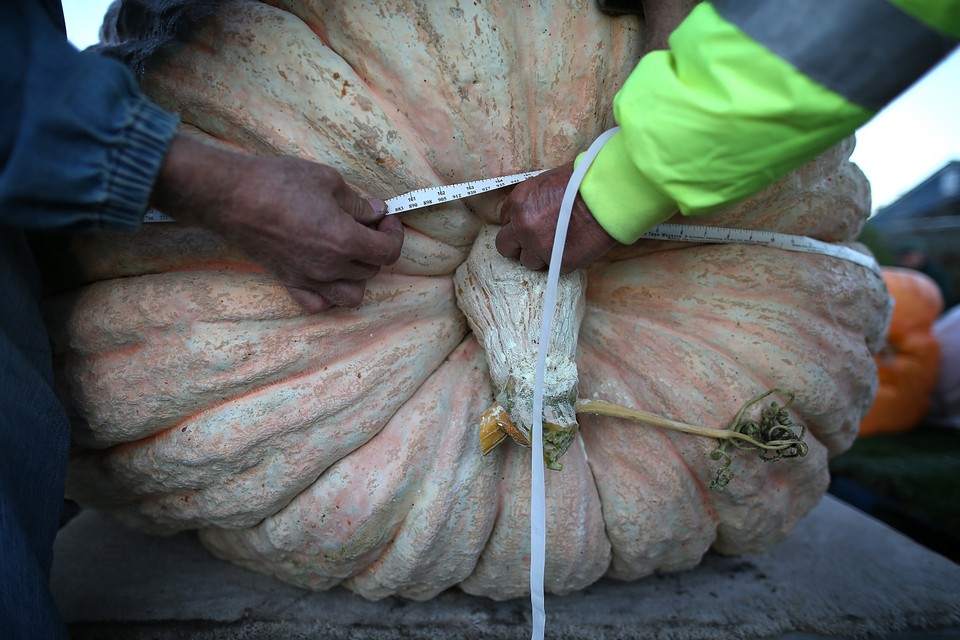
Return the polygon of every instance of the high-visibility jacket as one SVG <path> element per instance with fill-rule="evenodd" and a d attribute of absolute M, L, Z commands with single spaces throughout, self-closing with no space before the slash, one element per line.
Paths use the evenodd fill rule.
<path fill-rule="evenodd" d="M 579 192 L 601 226 L 618 241 L 628 244 L 678 211 L 686 215 L 708 213 L 752 194 L 850 135 L 956 47 L 960 32 L 960 0 L 715 0 L 698 4 L 669 38 L 670 49 L 644 55 L 615 98 L 614 115 L 621 128 L 605 145 L 585 175 Z"/>

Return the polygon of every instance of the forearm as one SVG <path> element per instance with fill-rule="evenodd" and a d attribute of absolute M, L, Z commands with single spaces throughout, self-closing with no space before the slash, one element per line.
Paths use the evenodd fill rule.
<path fill-rule="evenodd" d="M 696 5 L 698 0 L 643 0 L 642 9 L 644 32 L 642 56 L 652 51 L 669 49 L 668 39 L 671 34 Z"/>
<path fill-rule="evenodd" d="M 245 179 L 243 172 L 254 160 L 241 154 L 219 149 L 179 133 L 173 138 L 162 164 L 153 190 L 150 197 L 150 206 L 164 212 L 183 224 L 202 226 L 218 231 L 229 224 L 227 218 L 234 206 L 230 203 L 240 197 L 238 193 Z"/>
<path fill-rule="evenodd" d="M 155 106 L 143 96 L 129 72 L 118 63 L 87 52 L 77 52 L 65 39 L 45 13 L 33 2 L 4 3 L 0 10 L 4 66 L 0 68 L 0 86 L 4 87 L 5 100 L 0 108 L 3 116 L 0 134 L 0 224 L 35 229 L 60 229 L 77 230 L 108 227 L 136 227 L 140 222 L 169 143 L 176 130 L 179 119 Z"/>

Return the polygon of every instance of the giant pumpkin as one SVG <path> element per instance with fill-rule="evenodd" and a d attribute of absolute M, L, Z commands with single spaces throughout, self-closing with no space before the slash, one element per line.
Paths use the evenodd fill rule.
<path fill-rule="evenodd" d="M 79 285 L 47 300 L 60 388 L 77 421 L 67 491 L 83 505 L 108 510 L 138 529 L 164 534 L 193 528 L 215 555 L 312 590 L 343 584 L 368 599 L 394 594 L 427 599 L 452 586 L 500 600 L 528 591 L 529 451 L 509 441 L 481 456 L 478 423 L 501 393 L 488 365 L 521 360 L 508 343 L 477 339 L 459 305 L 455 274 L 471 253 L 492 262 L 457 278 L 490 283 L 501 271 L 488 247 L 504 192 L 402 214 L 407 236 L 400 263 L 370 281 L 363 306 L 306 316 L 272 277 L 211 233 L 172 224 L 146 224 L 140 232 L 74 239 L 70 251 Z M 565 594 L 607 575 L 626 580 L 696 566 L 707 552 L 754 553 L 785 537 L 822 496 L 828 483 L 827 458 L 849 447 L 875 390 L 873 354 L 882 343 L 889 303 L 881 278 L 867 269 L 835 258 L 738 245 L 640 241 L 590 268 L 569 303 L 580 328 L 566 333 L 579 398 L 607 400 L 683 422 L 723 429 L 746 402 L 775 386 L 795 395 L 791 419 L 806 426 L 806 457 L 764 463 L 755 452 L 731 449 L 733 478 L 722 492 L 709 488 L 717 472 L 713 439 L 582 413 L 559 470 L 547 472 L 547 591 Z M 193 29 L 172 29 L 180 40 L 169 48 L 127 43 L 142 54 L 144 87 L 159 103 L 182 114 L 184 131 L 214 143 L 258 154 L 292 154 L 332 165 L 363 192 L 384 197 L 417 188 L 559 165 L 570 160 L 609 125 L 611 99 L 643 46 L 636 18 L 603 16 L 592 1 L 555 3 L 279 0 L 271 5 L 247 0 L 228 3 Z M 804 234 L 835 243 L 854 239 L 867 215 L 869 196 L 864 176 L 849 161 L 849 140 L 747 201 L 697 222 Z M 534 309 L 537 274 L 529 273 L 488 308 Z M 508 325 L 521 319 L 503 312 L 493 324 Z M 162 33 L 164 25 L 146 24 L 142 34 Z"/>

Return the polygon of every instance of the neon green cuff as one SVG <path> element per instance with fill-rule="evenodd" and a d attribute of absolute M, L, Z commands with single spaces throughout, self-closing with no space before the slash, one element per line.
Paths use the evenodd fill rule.
<path fill-rule="evenodd" d="M 624 244 L 631 244 L 649 229 L 672 216 L 677 210 L 676 204 L 639 171 L 631 159 L 624 146 L 624 135 L 617 131 L 602 148 L 587 171 L 579 189 L 579 193 L 599 224 L 616 240 Z"/>

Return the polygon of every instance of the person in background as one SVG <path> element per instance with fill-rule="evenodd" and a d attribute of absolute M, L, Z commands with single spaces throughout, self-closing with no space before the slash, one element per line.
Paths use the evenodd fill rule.
<path fill-rule="evenodd" d="M 64 495 L 64 477 L 71 430 L 66 413 L 54 393 L 50 349 L 39 306 L 42 291 L 37 265 L 25 235 L 27 231 L 84 231 L 137 229 L 148 206 L 153 205 L 184 224 L 202 226 L 221 234 L 275 274 L 305 311 L 312 314 L 336 305 L 359 306 L 367 279 L 398 259 L 404 238 L 401 224 L 386 216 L 383 201 L 361 199 L 333 169 L 293 158 L 257 158 L 213 148 L 178 134 L 178 118 L 145 99 L 131 74 L 122 64 L 90 52 L 79 52 L 67 42 L 60 0 L 9 0 L 0 4 L 0 203 L 0 461 L 0 636 L 5 640 L 56 640 L 68 637 L 48 587 L 54 546 Z"/>
<path fill-rule="evenodd" d="M 960 36 L 960 0 L 717 0 L 699 3 L 670 35 L 667 48 L 644 55 L 614 99 L 614 116 L 621 129 L 606 143 L 586 173 L 573 209 L 561 266 L 563 273 L 586 266 L 619 244 L 631 245 L 646 231 L 676 214 L 694 215 L 710 213 L 753 194 L 850 135 L 954 49 Z M 575 164 L 569 163 L 519 184 L 504 203 L 496 245 L 500 253 L 535 271 L 549 264 L 560 203 Z"/>
<path fill-rule="evenodd" d="M 896 265 L 922 272 L 935 281 L 939 288 L 944 300 L 944 308 L 945 312 L 958 303 L 956 292 L 950 273 L 927 253 L 923 245 L 917 242 L 905 242 L 896 247 L 895 251 L 896 259 Z"/>
<path fill-rule="evenodd" d="M 930 408 L 924 422 L 942 428 L 960 429 L 960 306 L 954 306 L 945 311 L 934 323 L 933 332 L 940 346 L 941 360 L 937 378 L 937 384 L 932 395 Z"/>

